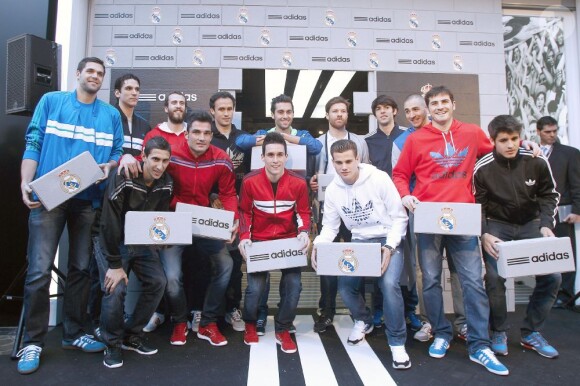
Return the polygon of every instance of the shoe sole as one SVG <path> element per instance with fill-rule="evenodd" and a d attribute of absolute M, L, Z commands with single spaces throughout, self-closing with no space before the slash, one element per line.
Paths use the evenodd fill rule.
<path fill-rule="evenodd" d="M 212 346 L 220 347 L 218 346 L 224 346 L 228 344 L 228 341 L 226 340 L 222 342 L 218 343 L 213 342 L 210 337 L 203 335 L 198 332 L 197 335 L 198 338 L 208 341 Z"/>
<path fill-rule="evenodd" d="M 22 370 L 18 369 L 19 374 L 25 375 L 30 374 L 37 371 L 39 367 L 39 366 L 37 367 L 32 369 L 26 370 Z"/>
<path fill-rule="evenodd" d="M 470 360 L 475 363 L 479 364 L 485 368 L 488 371 L 494 374 L 499 375 L 505 376 L 509 375 L 509 370 L 507 370 L 504 372 L 500 372 L 496 370 L 491 369 L 487 367 L 478 360 L 477 359 L 470 356 L 469 355 Z"/>
<path fill-rule="evenodd" d="M 256 345 L 260 342 L 257 341 L 253 342 L 249 342 L 244 339 L 244 343 L 247 345 L 251 346 Z"/>
<path fill-rule="evenodd" d="M 281 342 L 277 341 L 276 340 L 277 345 L 280 345 L 281 351 L 285 353 L 292 354 L 297 352 L 297 349 L 289 350 L 285 350 L 282 346 Z"/>
<path fill-rule="evenodd" d="M 446 353 L 442 354 L 436 354 L 429 352 L 430 357 L 437 358 L 435 359 L 440 359 L 444 357 L 445 357 Z"/>
<path fill-rule="evenodd" d="M 257 332 L 257 335 L 260 336 L 264 336 L 265 334 L 265 332 Z"/>
<path fill-rule="evenodd" d="M 186 344 L 186 341 L 170 341 L 170 344 L 176 346 L 182 346 Z"/>
<path fill-rule="evenodd" d="M 496 351 L 495 349 L 491 348 L 492 352 L 497 356 L 497 355 L 502 356 L 506 356 L 508 355 L 508 351 L 507 350 L 505 351 Z"/>
<path fill-rule="evenodd" d="M 118 368 L 123 366 L 123 362 L 117 364 L 111 365 L 107 364 L 104 360 L 103 362 L 104 366 L 108 368 Z"/>
<path fill-rule="evenodd" d="M 547 358 L 552 359 L 554 359 L 558 357 L 560 355 L 551 355 L 553 356 L 547 355 L 539 351 L 533 346 L 530 345 L 523 342 L 520 342 L 521 346 L 522 346 L 527 349 L 532 350 L 536 352 L 540 355 Z"/>
<path fill-rule="evenodd" d="M 62 348 L 66 350 L 80 350 L 87 353 L 95 353 L 102 352 L 107 348 L 105 347 L 101 348 L 103 349 L 96 349 L 92 350 L 72 345 L 63 345 Z"/>
<path fill-rule="evenodd" d="M 124 350 L 137 352 L 138 354 L 145 355 L 153 355 L 157 353 L 158 351 L 158 349 L 156 349 L 149 351 L 146 352 L 130 346 L 121 345 L 121 348 Z"/>
<path fill-rule="evenodd" d="M 410 359 L 409 361 L 401 363 L 395 362 L 393 360 L 392 365 L 393 369 L 402 370 L 410 369 L 411 365 Z"/>
<path fill-rule="evenodd" d="M 244 332 L 245 330 L 245 326 L 241 327 L 235 327 L 233 324 L 229 323 L 227 323 L 231 325 L 233 330 L 239 332 Z"/>

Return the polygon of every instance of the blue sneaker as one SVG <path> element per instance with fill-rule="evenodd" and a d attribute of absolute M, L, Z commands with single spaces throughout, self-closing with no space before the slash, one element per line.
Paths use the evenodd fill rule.
<path fill-rule="evenodd" d="M 406 323 L 411 330 L 414 331 L 419 331 L 423 325 L 421 321 L 414 312 L 408 312 L 406 316 Z"/>
<path fill-rule="evenodd" d="M 497 355 L 508 356 L 507 338 L 506 333 L 502 332 L 493 331 L 491 339 L 492 344 L 491 345 L 491 350 Z"/>
<path fill-rule="evenodd" d="M 383 324 L 383 310 L 379 309 L 376 309 L 373 316 L 373 323 L 375 328 L 381 328 Z"/>
<path fill-rule="evenodd" d="M 34 345 L 30 345 L 23 348 L 17 353 L 17 357 L 20 357 L 17 367 L 19 374 L 29 374 L 35 372 L 39 368 L 40 362 L 40 356 L 42 349 L 41 347 Z"/>
<path fill-rule="evenodd" d="M 509 370 L 500 362 L 499 362 L 490 348 L 483 348 L 478 350 L 473 354 L 469 355 L 471 361 L 478 363 L 485 367 L 489 372 L 499 375 L 509 375 Z"/>
<path fill-rule="evenodd" d="M 429 354 L 431 357 L 438 358 L 443 358 L 446 354 L 446 352 L 449 347 L 449 342 L 446 340 L 442 338 L 435 338 L 434 342 L 433 342 L 429 348 Z"/>
<path fill-rule="evenodd" d="M 101 352 L 106 349 L 106 345 L 96 340 L 90 335 L 83 335 L 74 340 L 62 340 L 62 349 L 79 349 L 85 352 L 93 353 L 96 352 Z"/>
<path fill-rule="evenodd" d="M 544 337 L 538 332 L 533 332 L 525 337 L 521 337 L 521 345 L 525 348 L 533 350 L 537 352 L 541 355 L 548 358 L 555 358 L 559 356 L 558 351 L 546 341 Z"/>

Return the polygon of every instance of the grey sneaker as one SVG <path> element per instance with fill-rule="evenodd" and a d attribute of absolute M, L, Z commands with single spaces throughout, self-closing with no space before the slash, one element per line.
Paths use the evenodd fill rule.
<path fill-rule="evenodd" d="M 194 332 L 198 332 L 199 330 L 199 326 L 200 324 L 202 311 L 196 310 L 192 310 L 191 313 L 191 321 L 188 320 L 187 325 L 188 329 L 190 329 Z"/>
<path fill-rule="evenodd" d="M 414 335 L 414 339 L 423 342 L 428 342 L 432 337 L 432 327 L 429 322 L 423 322 L 422 326 L 421 327 Z"/>
<path fill-rule="evenodd" d="M 318 333 L 322 333 L 326 331 L 327 327 L 332 325 L 333 323 L 333 317 L 327 317 L 326 315 L 322 314 L 321 314 L 316 322 L 315 321 L 314 328 L 314 332 Z"/>
<path fill-rule="evenodd" d="M 245 324 L 242 318 L 242 315 L 240 310 L 236 308 L 235 308 L 230 312 L 226 313 L 225 317 L 225 321 L 229 324 L 233 326 L 231 327 L 236 331 L 240 332 L 244 332 L 245 330 Z"/>

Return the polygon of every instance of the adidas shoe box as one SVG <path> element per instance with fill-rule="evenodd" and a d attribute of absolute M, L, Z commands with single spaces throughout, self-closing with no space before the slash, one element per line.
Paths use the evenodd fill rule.
<path fill-rule="evenodd" d="M 531 239 L 503 242 L 497 244 L 499 250 L 498 269 L 499 275 L 505 278 L 539 275 L 561 272 L 569 272 L 575 270 L 574 257 L 572 251 L 570 239 L 566 237 L 561 238 L 545 237 Z"/>
<path fill-rule="evenodd" d="M 354 242 L 348 243 L 334 243 L 322 242 L 316 244 L 317 252 L 317 275 L 342 276 L 371 277 L 381 277 L 381 243 L 358 243 Z"/>
<path fill-rule="evenodd" d="M 414 212 L 414 233 L 454 235 L 481 236 L 481 204 L 438 202 L 420 202 Z"/>
<path fill-rule="evenodd" d="M 318 199 L 319 203 L 324 201 L 326 187 L 331 183 L 334 178 L 334 174 L 318 174 L 317 176 L 318 188 Z"/>
<path fill-rule="evenodd" d="M 125 216 L 125 245 L 188 245 L 192 243 L 191 233 L 188 230 L 191 218 L 188 213 L 180 212 L 164 212 L 142 211 L 128 211 Z"/>
<path fill-rule="evenodd" d="M 288 158 L 285 167 L 286 169 L 291 170 L 304 176 L 306 175 L 306 161 L 307 159 L 306 146 L 303 145 L 287 144 L 287 148 Z M 264 163 L 261 158 L 262 152 L 262 146 L 256 146 L 252 148 L 251 163 L 251 170 L 259 169 L 264 167 Z"/>
<path fill-rule="evenodd" d="M 251 245 L 246 247 L 246 254 L 247 258 L 246 263 L 248 273 L 258 272 L 297 267 L 302 267 L 307 265 L 307 254 L 302 251 L 302 242 L 297 238 L 291 238 L 268 241 L 254 241 Z"/>
<path fill-rule="evenodd" d="M 176 212 L 186 212 L 190 213 L 191 232 L 190 235 L 205 238 L 223 240 L 231 240 L 231 232 L 234 222 L 234 212 L 230 211 L 182 203 L 177 203 L 176 208 Z"/>

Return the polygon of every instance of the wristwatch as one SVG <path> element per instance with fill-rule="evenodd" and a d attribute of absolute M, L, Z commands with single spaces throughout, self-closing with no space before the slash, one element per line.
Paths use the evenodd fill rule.
<path fill-rule="evenodd" d="M 388 249 L 391 253 L 392 255 L 394 252 L 395 250 L 396 249 L 391 246 L 386 244 L 383 246 Z"/>

